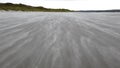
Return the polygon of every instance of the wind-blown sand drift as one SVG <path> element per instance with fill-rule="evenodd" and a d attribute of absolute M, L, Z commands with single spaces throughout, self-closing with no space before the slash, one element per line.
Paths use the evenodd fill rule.
<path fill-rule="evenodd" d="M 120 13 L 59 13 L 39 12 L 0 12 L 0 68 L 120 68 Z"/>

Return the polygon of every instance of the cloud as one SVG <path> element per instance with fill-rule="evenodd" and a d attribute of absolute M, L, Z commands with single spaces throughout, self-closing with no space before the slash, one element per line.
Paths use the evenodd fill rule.
<path fill-rule="evenodd" d="M 49 8 L 63 8 L 75 10 L 96 10 L 99 9 L 97 10 L 104 9 L 102 10 L 107 9 L 120 9 L 119 5 L 120 6 L 119 2 L 120 4 L 119 0 L 0 0 L 0 2 L 8 2 L 17 3 L 21 3 L 30 5 L 35 6 L 43 6 Z"/>

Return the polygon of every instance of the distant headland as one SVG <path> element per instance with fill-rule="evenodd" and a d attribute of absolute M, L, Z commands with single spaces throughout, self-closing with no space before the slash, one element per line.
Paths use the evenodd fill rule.
<path fill-rule="evenodd" d="M 8 11 L 12 10 L 10 11 L 37 11 L 50 12 L 69 12 L 73 10 L 63 9 L 56 9 L 41 7 L 43 6 L 35 7 L 23 4 L 19 4 L 7 3 L 0 3 L 0 10 Z"/>

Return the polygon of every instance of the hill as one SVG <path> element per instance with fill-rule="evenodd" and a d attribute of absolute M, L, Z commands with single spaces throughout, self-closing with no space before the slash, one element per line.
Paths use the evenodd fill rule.
<path fill-rule="evenodd" d="M 41 6 L 37 7 L 30 6 L 28 5 L 20 4 L 6 3 L 0 3 L 0 10 L 10 11 L 8 10 L 17 11 L 39 11 L 52 12 L 69 12 L 71 10 L 65 9 L 57 9 L 45 8 Z"/>

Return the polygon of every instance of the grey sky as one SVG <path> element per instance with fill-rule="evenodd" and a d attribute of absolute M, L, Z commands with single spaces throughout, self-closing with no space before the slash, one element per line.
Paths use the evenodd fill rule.
<path fill-rule="evenodd" d="M 49 8 L 63 8 L 75 10 L 97 10 L 102 9 L 100 10 L 109 9 L 120 9 L 120 3 L 119 5 L 120 1 L 118 0 L 0 0 L 0 2 L 8 2 L 17 3 L 21 3 L 34 6 L 43 6 Z"/>

